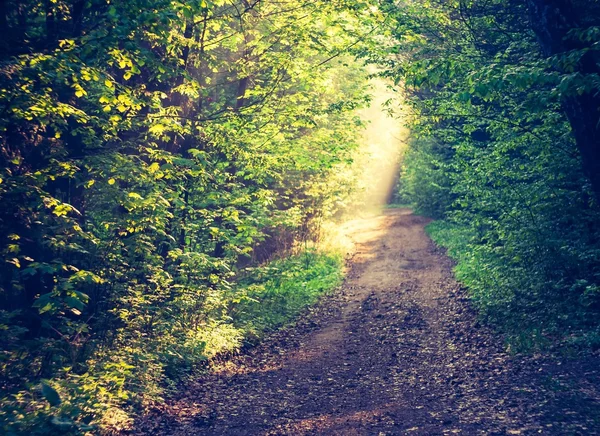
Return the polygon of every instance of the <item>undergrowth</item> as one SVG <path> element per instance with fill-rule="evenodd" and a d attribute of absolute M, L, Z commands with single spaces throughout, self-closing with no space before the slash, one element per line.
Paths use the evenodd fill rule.
<path fill-rule="evenodd" d="M 553 289 L 551 282 L 538 270 L 539 266 L 513 257 L 509 259 L 505 247 L 494 247 L 483 243 L 472 228 L 439 219 L 426 226 L 427 232 L 436 244 L 447 249 L 447 254 L 456 261 L 455 274 L 457 279 L 467 288 L 472 300 L 482 317 L 506 336 L 509 350 L 516 352 L 527 352 L 551 350 L 570 354 L 584 348 L 598 348 L 600 344 L 600 337 L 597 323 L 591 319 L 590 310 L 585 300 L 580 297 L 557 292 L 557 284 Z M 554 263 L 554 273 L 567 266 Z"/>
<path fill-rule="evenodd" d="M 117 356 L 110 348 L 104 353 L 112 353 L 112 358 L 99 352 L 88 364 L 94 369 L 80 375 L 65 368 L 65 374 L 61 380 L 43 380 L 40 385 L 31 385 L 31 389 L 2 399 L 0 411 L 0 434 L 54 434 L 59 435 L 80 434 L 102 430 L 119 431 L 128 428 L 132 424 L 131 411 L 143 403 L 159 401 L 170 387 L 177 387 L 177 381 L 192 374 L 208 360 L 217 356 L 228 356 L 241 350 L 244 345 L 255 343 L 267 333 L 293 320 L 304 309 L 341 284 L 343 277 L 343 256 L 308 250 L 303 253 L 272 261 L 260 266 L 243 270 L 238 279 L 232 282 L 228 295 L 219 297 L 218 301 L 204 300 L 205 307 L 213 307 L 209 317 L 188 323 L 197 326 L 178 333 L 174 328 L 162 338 L 145 338 L 146 347 L 124 349 L 128 356 Z"/>
<path fill-rule="evenodd" d="M 245 287 L 245 297 L 233 306 L 231 313 L 232 322 L 243 335 L 244 340 L 252 342 L 261 337 L 265 333 L 283 325 L 291 320 L 307 307 L 315 303 L 322 295 L 331 291 L 341 284 L 343 277 L 343 256 L 322 254 L 315 251 L 307 251 L 298 255 L 273 261 L 262 267 L 254 270 L 240 282 L 240 286 Z"/>

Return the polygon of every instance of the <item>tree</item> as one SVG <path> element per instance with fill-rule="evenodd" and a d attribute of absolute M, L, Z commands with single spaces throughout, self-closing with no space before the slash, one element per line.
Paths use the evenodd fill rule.
<path fill-rule="evenodd" d="M 357 37 L 361 23 L 375 21 L 366 2 L 312 2 L 131 0 L 127 1 L 1 1 L 0 80 L 0 197 L 3 207 L 0 213 L 0 316 L 2 423 L 4 431 L 24 431 L 41 426 L 51 417 L 61 429 L 83 430 L 90 420 L 100 425 L 107 409 L 127 420 L 123 405 L 129 397 L 137 401 L 160 394 L 167 376 L 174 379 L 216 351 L 207 338 L 224 331 L 223 348 L 240 346 L 242 328 L 230 316 L 249 293 L 240 280 L 262 261 L 304 239 L 315 238 L 320 215 L 333 215 L 350 188 L 334 177 L 349 165 L 360 125 L 351 110 L 367 102 L 366 73 L 346 55 L 369 41 Z M 264 254 L 251 257 L 260 243 Z"/>
<path fill-rule="evenodd" d="M 545 56 L 554 57 L 554 65 L 563 75 L 561 86 L 562 98 L 562 106 L 568 118 L 580 152 L 584 169 L 589 178 L 597 201 L 600 201 L 600 96 L 598 92 L 598 79 L 600 71 L 598 54 L 594 47 L 597 40 L 597 31 L 600 24 L 600 6 L 594 1 L 527 0 L 532 28 L 535 32 Z"/>
<path fill-rule="evenodd" d="M 399 45 L 388 58 L 388 76 L 395 78 L 408 97 L 412 110 L 411 128 L 414 136 L 401 179 L 404 191 L 420 210 L 431 212 L 447 221 L 433 227 L 434 238 L 446 245 L 459 261 L 456 274 L 468 286 L 482 313 L 510 336 L 515 346 L 549 339 L 580 344 L 593 342 L 598 328 L 597 317 L 600 278 L 597 260 L 599 233 L 594 160 L 597 144 L 597 75 L 588 64 L 594 57 L 596 6 L 585 9 L 572 8 L 576 15 L 585 10 L 585 21 L 558 21 L 559 9 L 551 8 L 536 12 L 534 6 L 547 2 L 498 1 L 474 2 L 461 0 L 450 2 L 406 2 L 400 6 L 390 3 L 388 13 L 394 17 Z M 554 47 L 542 53 L 532 22 L 542 37 L 542 44 Z M 547 14 L 523 21 L 528 12 Z"/>

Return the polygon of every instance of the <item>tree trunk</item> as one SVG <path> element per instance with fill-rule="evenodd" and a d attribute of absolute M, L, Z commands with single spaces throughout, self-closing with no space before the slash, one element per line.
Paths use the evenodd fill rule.
<path fill-rule="evenodd" d="M 246 101 L 245 97 L 245 93 L 246 93 L 249 81 L 249 77 L 245 77 L 241 79 L 240 78 L 238 85 L 238 87 L 236 95 L 236 103 L 235 107 L 236 111 L 238 111 L 244 107 Z"/>
<path fill-rule="evenodd" d="M 0 35 L 1 38 L 4 39 L 6 38 L 6 33 L 8 30 L 7 17 L 7 13 L 6 0 L 0 0 L 0 30 L 2 31 L 2 35 Z"/>
<path fill-rule="evenodd" d="M 83 15 L 85 8 L 85 0 L 75 0 L 71 8 L 71 16 L 73 28 L 72 33 L 74 38 L 81 36 L 83 27 Z"/>
<path fill-rule="evenodd" d="M 584 27 L 592 23 L 584 23 L 582 17 L 578 16 L 578 12 L 585 13 L 587 8 L 581 5 L 576 5 L 570 0 L 527 0 L 532 28 L 538 37 L 543 53 L 547 56 L 557 55 L 572 50 L 585 47 L 576 41 L 567 37 L 568 32 L 573 29 Z M 571 125 L 577 145 L 582 157 L 584 171 L 589 178 L 596 200 L 600 203 L 600 95 L 589 93 L 581 95 L 570 95 L 563 98 L 562 105 Z M 581 60 L 579 64 L 578 72 L 584 75 L 600 73 L 592 52 L 588 52 Z"/>
<path fill-rule="evenodd" d="M 53 4 L 50 0 L 46 0 L 45 8 L 46 20 L 46 38 L 48 46 L 52 46 L 56 40 L 56 30 L 55 9 Z"/>

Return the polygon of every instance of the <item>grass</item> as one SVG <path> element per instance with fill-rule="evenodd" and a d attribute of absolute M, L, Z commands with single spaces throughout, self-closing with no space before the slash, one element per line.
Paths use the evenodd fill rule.
<path fill-rule="evenodd" d="M 250 270 L 248 274 L 236 284 L 226 319 L 203 330 L 201 339 L 205 344 L 204 354 L 209 357 L 228 352 L 236 352 L 245 344 L 254 344 L 267 333 L 293 321 L 308 307 L 315 304 L 320 297 L 332 291 L 342 284 L 344 273 L 344 256 L 321 253 L 316 251 L 307 251 L 300 254 L 272 261 L 265 265 Z"/>
<path fill-rule="evenodd" d="M 534 266 L 521 263 L 513 263 L 497 251 L 497 247 L 491 247 L 475 240 L 471 229 L 441 220 L 430 223 L 426 228 L 426 232 L 436 244 L 447 249 L 447 254 L 457 262 L 454 270 L 456 278 L 467 288 L 471 299 L 485 320 L 506 336 L 508 349 L 517 352 L 530 352 L 556 349 L 569 354 L 571 349 L 600 348 L 600 331 L 595 324 L 585 323 L 585 308 L 572 299 L 564 289 L 550 289 L 547 281 L 543 281 Z"/>
<path fill-rule="evenodd" d="M 411 204 L 405 203 L 390 203 L 392 204 L 387 204 L 383 207 L 386 209 L 396 209 L 405 208 L 412 209 L 415 207 Z"/>
<path fill-rule="evenodd" d="M 448 251 L 448 255 L 459 262 L 464 261 L 468 256 L 470 249 L 468 242 L 471 237 L 471 234 L 469 230 L 450 223 L 446 221 L 438 220 L 439 221 L 434 221 L 427 225 L 425 229 L 430 238 L 438 245 L 447 249 Z"/>

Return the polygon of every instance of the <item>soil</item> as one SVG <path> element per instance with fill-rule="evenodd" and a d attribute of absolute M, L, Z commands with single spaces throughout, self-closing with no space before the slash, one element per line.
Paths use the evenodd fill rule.
<path fill-rule="evenodd" d="M 394 209 L 378 217 L 355 221 L 350 228 L 357 248 L 351 260 L 348 277 L 343 287 L 306 312 L 297 323 L 271 335 L 258 346 L 235 358 L 215 365 L 211 372 L 201 376 L 164 404 L 157 407 L 136 423 L 136 434 L 203 435 L 357 435 L 520 434 L 585 435 L 600 434 L 600 358 L 593 354 L 568 358 L 549 355 L 510 355 L 500 335 L 480 323 L 465 294 L 453 277 L 451 261 L 430 242 L 423 229 L 429 220 L 413 215 L 408 209 Z"/>

